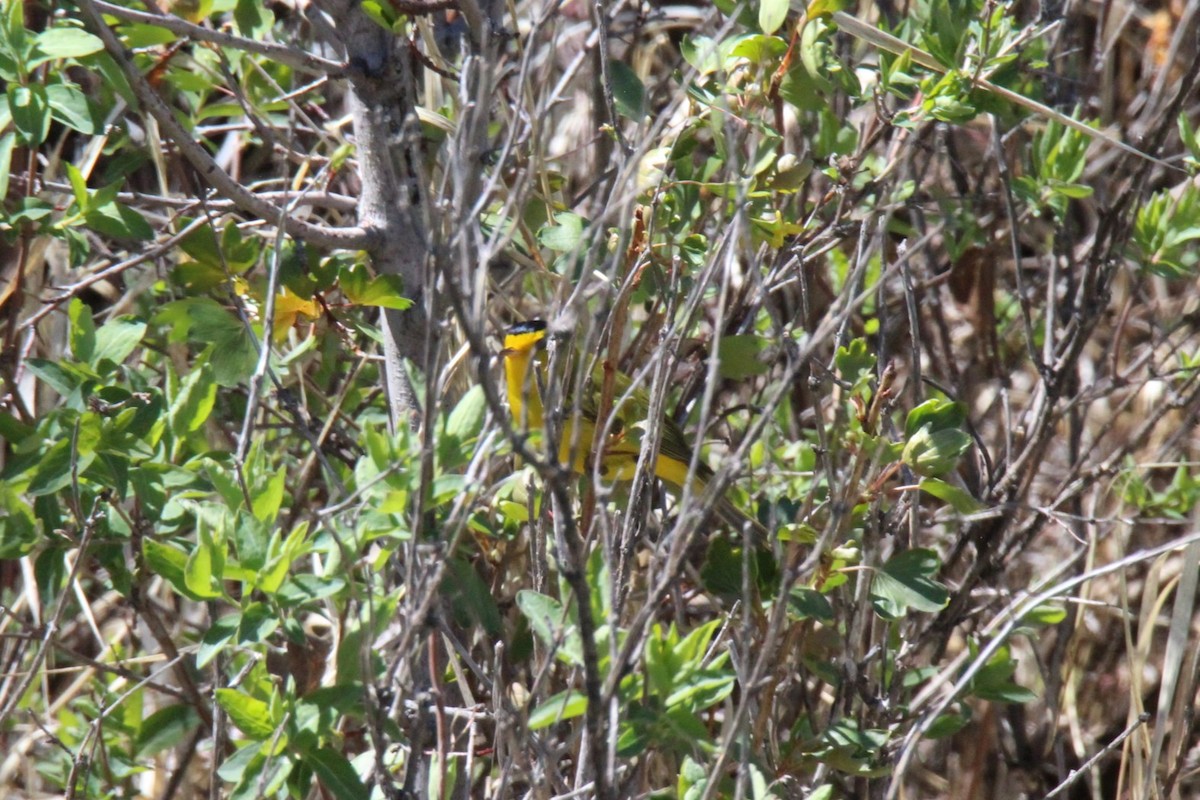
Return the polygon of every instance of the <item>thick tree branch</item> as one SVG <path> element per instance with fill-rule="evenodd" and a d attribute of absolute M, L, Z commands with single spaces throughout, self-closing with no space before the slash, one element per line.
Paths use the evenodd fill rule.
<path fill-rule="evenodd" d="M 377 272 L 400 276 L 406 294 L 417 302 L 405 312 L 386 310 L 382 316 L 383 324 L 386 384 L 394 426 L 420 419 L 419 404 L 408 379 L 404 361 L 424 365 L 427 339 L 432 333 L 425 314 L 426 264 L 429 249 L 420 207 L 421 191 L 415 172 L 415 155 L 409 151 L 406 139 L 415 117 L 413 78 L 403 59 L 397 57 L 397 38 L 364 14 L 356 3 L 324 2 L 321 9 L 333 20 L 348 61 L 348 97 L 352 118 L 361 184 L 359 224 L 377 236 L 367 247 Z"/>

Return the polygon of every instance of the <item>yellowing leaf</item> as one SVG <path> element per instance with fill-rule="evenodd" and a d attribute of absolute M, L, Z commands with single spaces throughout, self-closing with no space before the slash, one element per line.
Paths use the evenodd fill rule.
<path fill-rule="evenodd" d="M 275 341 L 279 342 L 286 338 L 289 329 L 296 325 L 300 317 L 304 317 L 308 322 L 317 319 L 321 313 L 318 304 L 312 299 L 306 300 L 292 293 L 285 287 L 275 298 L 275 309 L 273 326 L 273 337 Z"/>

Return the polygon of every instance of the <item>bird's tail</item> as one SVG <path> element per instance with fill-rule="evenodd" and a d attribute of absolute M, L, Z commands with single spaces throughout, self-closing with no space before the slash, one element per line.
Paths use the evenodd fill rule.
<path fill-rule="evenodd" d="M 743 536 L 745 541 L 749 542 L 758 547 L 768 546 L 769 540 L 769 531 L 765 526 L 746 512 L 726 496 L 722 496 L 718 501 L 715 510 L 716 517 L 735 532 Z"/>

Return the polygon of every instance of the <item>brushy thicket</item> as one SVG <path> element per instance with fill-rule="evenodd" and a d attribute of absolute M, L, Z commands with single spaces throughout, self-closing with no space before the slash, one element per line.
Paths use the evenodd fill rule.
<path fill-rule="evenodd" d="M 0 792 L 7 797 L 144 798 L 659 797 L 1188 797 L 1200 792 L 1194 718 L 1200 660 L 1195 604 L 1200 566 L 1194 431 L 1200 408 L 1200 337 L 1195 282 L 1200 211 L 1196 5 L 1071 4 L 1061 19 L 1044 6 L 979 0 L 916 0 L 841 11 L 831 2 L 675 5 L 564 2 L 200 0 L 162 8 L 126 0 L 4 1 L 0 27 L 3 358 L 0 362 Z M 505 327 L 534 316 L 548 320 L 547 429 L 526 436 L 508 416 L 497 356 Z M 598 444 L 640 442 L 639 476 L 614 486 L 591 452 L 586 476 L 567 474 L 545 456 L 586 391 L 601 395 Z M 715 476 L 681 496 L 651 479 L 663 418 L 685 428 Z M 614 425 L 612 371 L 626 372 L 654 409 L 643 425 Z M 711 512 L 723 493 L 767 527 L 766 542 L 725 527 Z"/>

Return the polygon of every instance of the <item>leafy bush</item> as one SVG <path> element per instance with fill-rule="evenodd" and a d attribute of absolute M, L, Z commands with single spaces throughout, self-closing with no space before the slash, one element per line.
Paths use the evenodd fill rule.
<path fill-rule="evenodd" d="M 4 349 L 0 372 L 0 601 L 3 605 L 0 784 L 10 796 L 302 797 L 505 796 L 851 797 L 1048 794 L 1086 785 L 1093 795 L 1188 794 L 1200 536 L 1183 532 L 1196 505 L 1194 419 L 1199 400 L 1193 280 L 1197 232 L 1195 59 L 1165 8 L 1116 37 L 1084 7 L 1047 26 L 1020 5 L 969 0 L 916 0 L 901 14 L 779 2 L 677 6 L 326 0 L 307 6 L 246 0 L 148 5 L 83 0 L 49 5 L 5 0 L 0 28 L 0 160 Z M 527 431 L 505 406 L 499 339 L 510 323 L 548 320 L 545 430 Z M 673 492 L 652 477 L 666 418 L 696 443 L 695 485 Z M 550 457 L 590 391 L 597 435 L 573 472 Z M 639 443 L 630 481 L 604 473 L 606 446 Z M 621 371 L 646 407 L 645 420 L 618 416 Z M 729 503 L 753 519 L 730 526 Z"/>

